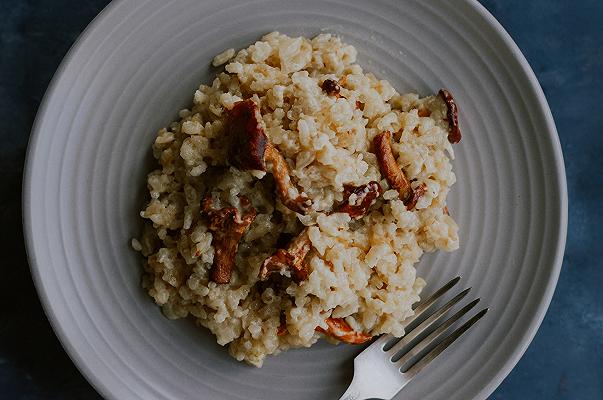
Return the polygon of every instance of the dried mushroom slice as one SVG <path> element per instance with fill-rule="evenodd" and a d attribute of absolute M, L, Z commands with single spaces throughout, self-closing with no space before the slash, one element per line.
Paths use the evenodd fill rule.
<path fill-rule="evenodd" d="M 289 243 L 286 249 L 279 249 L 271 256 L 264 261 L 260 269 L 259 277 L 260 281 L 266 281 L 273 274 L 289 271 L 293 280 L 300 282 L 307 279 L 308 273 L 304 260 L 306 256 L 311 248 L 311 242 L 309 238 L 307 228 L 306 228 Z"/>
<path fill-rule="evenodd" d="M 416 205 L 419 199 L 425 194 L 427 187 L 426 183 L 421 183 L 420 185 L 415 188 L 412 192 L 412 194 L 408 200 L 404 203 L 406 205 L 407 209 L 408 210 L 412 210 Z"/>
<path fill-rule="evenodd" d="M 447 119 L 449 126 L 448 141 L 454 144 L 460 142 L 461 138 L 461 132 L 459 127 L 458 118 L 458 109 L 456 104 L 452 95 L 449 91 L 445 89 L 441 89 L 438 94 L 442 99 L 445 103 L 447 107 Z"/>
<path fill-rule="evenodd" d="M 252 170 L 269 171 L 274 177 L 276 183 L 278 197 L 285 206 L 295 212 L 305 214 L 310 210 L 311 202 L 307 197 L 300 195 L 294 197 L 290 194 L 299 192 L 291 182 L 289 169 L 285 159 L 275 146 L 270 143 L 264 131 L 259 108 L 251 99 L 236 102 L 228 115 L 228 121 L 227 134 L 230 141 L 229 152 L 229 159 L 232 165 L 241 170 Z"/>
<path fill-rule="evenodd" d="M 271 172 L 275 180 L 277 188 L 277 193 L 282 203 L 288 208 L 295 212 L 306 215 L 311 208 L 311 203 L 309 199 L 302 195 L 292 196 L 291 193 L 299 192 L 297 190 L 291 182 L 288 166 L 282 154 L 271 144 L 266 145 L 265 159 L 266 163 L 271 167 Z"/>
<path fill-rule="evenodd" d="M 317 331 L 330 336 L 340 341 L 352 344 L 362 344 L 372 339 L 372 336 L 363 333 L 355 332 L 343 318 L 334 318 L 329 317 L 325 321 L 328 327 L 326 330 L 320 326 L 315 329 Z"/>
<path fill-rule="evenodd" d="M 425 183 L 420 184 L 414 191 L 403 171 L 398 164 L 393 154 L 391 147 L 391 140 L 392 136 L 391 132 L 387 131 L 375 136 L 373 143 L 381 173 L 384 175 L 391 187 L 398 191 L 399 197 L 403 202 L 408 210 L 412 210 L 416 205 L 417 201 L 425 194 L 427 187 Z"/>
<path fill-rule="evenodd" d="M 261 124 L 262 119 L 258 107 L 252 100 L 249 99 L 244 101 L 240 101 L 234 104 L 233 108 L 228 112 L 228 119 L 227 134 L 230 141 L 229 156 L 229 160 L 234 167 L 243 170 L 257 170 L 266 171 L 266 166 L 264 160 L 264 154 L 268 143 L 268 139 Z"/>
<path fill-rule="evenodd" d="M 321 85 L 321 89 L 328 95 L 333 96 L 338 96 L 340 92 L 340 87 L 339 83 L 335 80 L 331 79 L 325 79 Z"/>
<path fill-rule="evenodd" d="M 248 205 L 242 217 L 237 208 L 233 207 L 213 208 L 213 199 L 209 196 L 202 201 L 202 212 L 206 214 L 209 221 L 209 229 L 213 235 L 212 244 L 215 250 L 213 263 L 210 273 L 210 279 L 215 282 L 221 284 L 229 283 L 235 263 L 235 257 L 240 239 L 256 217 L 256 210 L 249 203 L 248 199 L 241 197 L 241 203 Z"/>
<path fill-rule="evenodd" d="M 282 336 L 287 334 L 288 333 L 286 317 L 284 313 L 281 312 L 280 317 L 280 321 L 279 325 L 277 329 L 277 336 Z"/>
<path fill-rule="evenodd" d="M 398 164 L 393 154 L 391 146 L 392 133 L 388 131 L 376 135 L 373 141 L 374 149 L 376 154 L 381 173 L 383 174 L 391 187 L 398 191 L 400 199 L 407 201 L 412 195 L 412 189 L 409 182 L 404 173 Z"/>
<path fill-rule="evenodd" d="M 369 208 L 375 203 L 377 198 L 382 194 L 382 189 L 378 182 L 372 181 L 364 185 L 359 186 L 345 185 L 344 188 L 344 200 L 338 209 L 338 212 L 347 213 L 351 218 L 358 219 L 366 215 Z"/>

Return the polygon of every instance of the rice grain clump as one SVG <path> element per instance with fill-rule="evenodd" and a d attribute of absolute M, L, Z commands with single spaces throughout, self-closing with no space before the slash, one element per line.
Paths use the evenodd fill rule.
<path fill-rule="evenodd" d="M 356 49 L 330 34 L 322 34 L 312 39 L 293 38 L 274 32 L 238 53 L 229 50 L 214 58 L 214 65 L 225 64 L 210 86 L 203 85 L 194 93 L 192 109 L 180 111 L 180 119 L 158 132 L 152 149 L 160 167 L 147 175 L 150 200 L 140 215 L 148 221 L 139 242 L 133 242 L 145 257 L 144 286 L 169 319 L 192 316 L 198 324 L 209 329 L 235 358 L 261 367 L 265 356 L 293 347 L 309 347 L 323 335 L 339 341 L 359 343 L 379 334 L 403 335 L 403 321 L 413 314 L 412 308 L 425 284 L 413 267 L 424 251 L 458 249 L 457 226 L 446 209 L 446 197 L 455 178 L 450 161 L 454 154 L 449 139 L 449 109 L 443 95 L 421 98 L 415 94 L 399 94 L 390 83 L 362 70 L 356 63 Z"/>

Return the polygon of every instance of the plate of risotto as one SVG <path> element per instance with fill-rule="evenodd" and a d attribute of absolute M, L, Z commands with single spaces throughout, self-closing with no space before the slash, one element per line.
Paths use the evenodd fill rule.
<path fill-rule="evenodd" d="M 29 147 L 24 188 L 24 226 L 33 277 L 49 319 L 70 356 L 98 392 L 108 399 L 333 399 L 342 394 L 353 373 L 352 360 L 372 339 L 385 334 L 402 336 L 414 306 L 427 293 L 458 274 L 491 307 L 488 317 L 403 390 L 405 397 L 431 399 L 486 399 L 522 356 L 544 317 L 559 274 L 567 225 L 567 195 L 562 155 L 552 115 L 533 72 L 508 34 L 478 2 L 352 1 L 275 2 L 115 0 L 88 27 L 66 57 L 53 80 L 38 115 Z"/>

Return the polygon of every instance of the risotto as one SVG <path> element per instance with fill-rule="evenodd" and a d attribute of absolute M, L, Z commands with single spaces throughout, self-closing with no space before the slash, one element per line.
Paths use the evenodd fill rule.
<path fill-rule="evenodd" d="M 219 69 L 211 85 L 201 85 L 194 93 L 191 109 L 180 110 L 179 119 L 157 133 L 152 149 L 159 166 L 147 178 L 150 199 L 140 215 L 147 221 L 142 236 L 131 244 L 145 256 L 143 286 L 169 319 L 190 317 L 213 333 L 220 345 L 228 345 L 231 356 L 259 367 L 267 356 L 294 347 L 309 347 L 323 336 L 335 342 L 362 343 L 379 334 L 404 335 L 404 320 L 413 315 L 412 308 L 425 284 L 413 267 L 424 251 L 455 250 L 459 245 L 456 224 L 447 212 L 446 197 L 455 179 L 450 160 L 454 157 L 451 144 L 460 141 L 456 106 L 450 93 L 444 90 L 430 97 L 398 93 L 387 80 L 379 80 L 356 64 L 357 50 L 333 35 L 322 34 L 310 39 L 272 32 L 244 50 L 227 50 L 215 57 L 212 64 Z"/>

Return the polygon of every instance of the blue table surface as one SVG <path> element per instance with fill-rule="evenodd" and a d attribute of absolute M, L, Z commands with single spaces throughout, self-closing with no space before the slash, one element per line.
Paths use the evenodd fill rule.
<path fill-rule="evenodd" d="M 483 0 L 482 2 L 510 33 L 528 59 L 546 94 L 558 128 L 565 159 L 569 193 L 569 231 L 562 272 L 551 306 L 537 335 L 522 359 L 490 399 L 603 399 L 603 168 L 603 2 L 599 0 Z M 3 275 L 0 281 L 0 399 L 96 399 L 100 397 L 76 369 L 57 340 L 42 310 L 30 276 L 21 229 L 21 181 L 27 143 L 32 123 L 46 87 L 65 53 L 83 29 L 109 1 L 105 0 L 0 0 L 0 165 L 0 187 L 4 195 L 0 196 L 0 243 Z"/>

